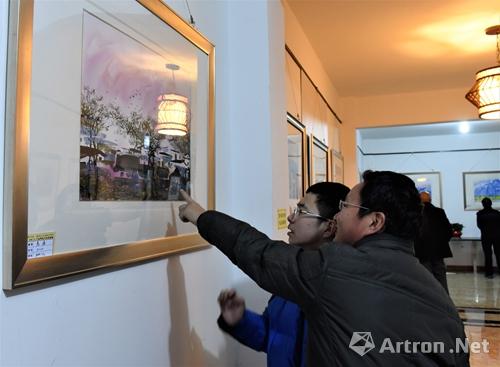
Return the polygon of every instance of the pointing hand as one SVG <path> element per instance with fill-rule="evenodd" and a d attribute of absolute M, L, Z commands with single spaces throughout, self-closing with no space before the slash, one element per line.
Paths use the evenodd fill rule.
<path fill-rule="evenodd" d="M 199 216 L 205 212 L 206 210 L 190 197 L 190 195 L 183 190 L 179 190 L 183 199 L 186 203 L 181 205 L 179 208 L 179 215 L 180 219 L 184 222 L 190 222 L 196 225 Z"/>

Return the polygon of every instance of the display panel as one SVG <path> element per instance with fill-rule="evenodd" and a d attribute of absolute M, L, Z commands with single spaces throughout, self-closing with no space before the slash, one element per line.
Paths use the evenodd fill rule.
<path fill-rule="evenodd" d="M 207 247 L 194 226 L 178 221 L 179 189 L 188 190 L 198 202 L 211 209 L 214 204 L 214 110 L 214 46 L 160 1 L 155 0 L 94 2 L 90 1 L 30 1 L 12 2 L 9 24 L 10 41 L 9 50 L 19 50 L 9 55 L 4 220 L 4 290 L 41 281 L 105 267 L 127 264 L 173 253 Z"/>

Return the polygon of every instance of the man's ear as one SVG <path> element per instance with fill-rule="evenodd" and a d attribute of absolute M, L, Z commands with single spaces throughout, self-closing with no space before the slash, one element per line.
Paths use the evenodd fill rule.
<path fill-rule="evenodd" d="M 377 233 L 382 232 L 385 226 L 385 214 L 382 212 L 373 212 L 369 214 L 368 214 L 370 221 L 367 230 L 369 234 L 373 234 Z"/>
<path fill-rule="evenodd" d="M 336 225 L 334 220 L 330 220 L 323 222 L 326 223 L 326 228 L 323 234 L 323 238 L 328 239 L 333 239 L 334 235 L 335 237 L 336 229 Z"/>

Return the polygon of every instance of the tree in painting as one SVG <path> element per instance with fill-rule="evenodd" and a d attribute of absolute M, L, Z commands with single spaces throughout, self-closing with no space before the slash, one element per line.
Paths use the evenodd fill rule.
<path fill-rule="evenodd" d="M 86 144 L 80 145 L 80 159 L 88 157 L 88 160 L 84 166 L 81 165 L 80 170 L 86 170 L 88 174 L 84 175 L 84 180 L 80 180 L 80 195 L 88 200 L 97 199 L 97 193 L 99 190 L 99 176 L 97 164 L 99 154 L 103 155 L 103 143 L 100 137 L 103 132 L 108 130 L 113 114 L 113 109 L 103 103 L 103 97 L 97 95 L 95 89 L 90 89 L 89 87 L 85 87 L 81 95 L 81 136 L 83 136 Z"/>

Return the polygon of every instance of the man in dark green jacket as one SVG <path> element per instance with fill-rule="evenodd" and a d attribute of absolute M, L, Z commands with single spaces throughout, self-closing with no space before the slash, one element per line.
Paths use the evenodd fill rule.
<path fill-rule="evenodd" d="M 304 312 L 309 326 L 309 336 L 307 362 L 310 367 L 351 366 L 468 366 L 468 351 L 463 325 L 451 300 L 441 286 L 413 255 L 413 241 L 419 229 L 421 217 L 421 202 L 413 181 L 406 176 L 389 171 L 379 172 L 367 171 L 363 176 L 364 182 L 355 186 L 341 204 L 341 210 L 336 216 L 337 228 L 336 243 L 323 246 L 319 250 L 307 251 L 288 246 L 272 240 L 246 223 L 214 211 L 206 211 L 184 193 L 187 203 L 180 207 L 179 214 L 182 220 L 197 224 L 200 234 L 209 242 L 215 245 L 239 267 L 263 288 L 298 304 Z"/>

